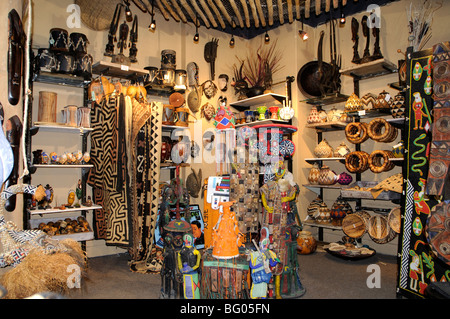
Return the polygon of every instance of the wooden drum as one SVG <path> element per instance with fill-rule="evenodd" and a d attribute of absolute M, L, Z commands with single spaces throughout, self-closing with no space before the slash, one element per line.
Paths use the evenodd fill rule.
<path fill-rule="evenodd" d="M 344 233 L 348 236 L 352 238 L 359 238 L 363 236 L 367 231 L 367 225 L 370 218 L 370 214 L 364 211 L 359 211 L 345 216 L 342 222 L 342 228 Z"/>
<path fill-rule="evenodd" d="M 387 243 L 391 241 L 395 238 L 396 234 L 390 227 L 387 219 L 383 216 L 373 216 L 369 219 L 368 228 L 368 233 L 370 237 L 374 242 L 379 244 L 383 244 Z"/>
<path fill-rule="evenodd" d="M 39 99 L 38 118 L 38 122 L 52 123 L 56 123 L 57 96 L 57 93 L 53 92 L 41 91 L 39 93 Z"/>

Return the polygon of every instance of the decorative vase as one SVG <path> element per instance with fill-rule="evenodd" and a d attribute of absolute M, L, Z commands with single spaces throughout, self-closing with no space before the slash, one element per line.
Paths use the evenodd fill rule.
<path fill-rule="evenodd" d="M 393 118 L 401 118 L 405 116 L 405 98 L 401 91 L 394 97 L 392 104 L 390 106 L 390 111 Z"/>
<path fill-rule="evenodd" d="M 255 96 L 262 95 L 264 92 L 264 88 L 259 86 L 255 86 L 255 87 L 248 88 L 246 94 L 248 98 L 255 97 Z"/>
<path fill-rule="evenodd" d="M 318 197 L 312 201 L 308 206 L 307 209 L 307 213 L 309 218 L 314 220 L 319 216 L 319 212 L 320 204 L 323 202 L 321 198 L 319 197 Z"/>
<path fill-rule="evenodd" d="M 320 170 L 318 181 L 318 184 L 321 185 L 332 185 L 336 183 L 337 181 L 337 176 L 335 172 L 331 170 L 328 166 L 324 165 Z"/>
<path fill-rule="evenodd" d="M 320 205 L 319 210 L 319 215 L 316 219 L 316 222 L 323 224 L 330 223 L 331 221 L 330 210 L 324 202 L 323 201 Z"/>
<path fill-rule="evenodd" d="M 244 110 L 245 117 L 245 121 L 246 123 L 250 123 L 254 121 L 254 112 L 251 110 L 246 110 L 245 112 Z"/>
<path fill-rule="evenodd" d="M 309 114 L 307 118 L 307 123 L 310 124 L 319 123 L 320 121 L 318 112 L 316 106 L 312 106 L 312 107 Z"/>
<path fill-rule="evenodd" d="M 375 94 L 371 93 L 367 93 L 361 98 L 361 102 L 364 110 L 371 110 L 375 108 L 375 105 L 377 97 Z"/>
<path fill-rule="evenodd" d="M 358 111 L 363 109 L 362 103 L 358 96 L 354 93 L 353 92 L 347 100 L 345 104 L 344 110 L 345 112 L 349 112 Z"/>
<path fill-rule="evenodd" d="M 278 118 L 278 108 L 279 110 L 278 106 L 272 106 L 268 108 L 270 109 L 269 110 L 271 114 L 270 119 L 272 119 L 277 120 Z"/>
<path fill-rule="evenodd" d="M 334 122 L 339 121 L 340 118 L 343 112 L 342 110 L 338 110 L 334 105 L 333 107 L 327 114 L 327 118 L 329 122 Z"/>
<path fill-rule="evenodd" d="M 257 111 L 259 114 L 258 120 L 263 120 L 267 119 L 265 117 L 265 113 L 267 109 L 267 107 L 265 106 L 259 106 L 258 108 L 257 106 Z"/>
<path fill-rule="evenodd" d="M 328 143 L 326 139 L 323 139 L 316 147 L 314 150 L 314 153 L 317 158 L 328 158 L 333 156 L 333 150 L 331 146 Z"/>
<path fill-rule="evenodd" d="M 342 142 L 335 150 L 333 155 L 335 156 L 333 157 L 346 157 L 344 156 L 351 152 L 347 145 L 346 146 L 345 142 Z"/>
<path fill-rule="evenodd" d="M 332 224 L 336 226 L 342 226 L 342 221 L 344 217 L 348 214 L 352 213 L 352 209 L 348 202 L 344 200 L 340 195 L 332 206 L 330 210 L 330 215 Z"/>
<path fill-rule="evenodd" d="M 321 110 L 318 112 L 319 122 L 322 123 L 326 123 L 328 121 L 328 117 L 327 113 L 323 110 Z"/>
<path fill-rule="evenodd" d="M 402 158 L 404 157 L 404 153 L 405 151 L 403 142 L 401 139 L 398 144 L 393 146 L 392 151 L 394 155 L 394 157 L 398 158 Z"/>
<path fill-rule="evenodd" d="M 313 185 L 317 185 L 320 173 L 320 169 L 318 163 L 314 163 L 312 168 L 311 168 L 309 173 L 308 178 L 309 183 Z"/>
<path fill-rule="evenodd" d="M 393 99 L 387 91 L 383 90 L 378 96 L 375 102 L 375 103 L 374 107 L 377 109 L 390 109 L 390 105 L 393 103 Z"/>
<path fill-rule="evenodd" d="M 297 253 L 303 255 L 310 254 L 316 251 L 317 247 L 317 242 L 315 238 L 313 236 L 311 232 L 307 231 L 301 231 L 298 233 L 297 242 Z"/>
<path fill-rule="evenodd" d="M 341 185 L 349 185 L 352 181 L 353 180 L 352 176 L 345 172 L 343 172 L 338 176 L 337 183 L 339 183 Z"/>

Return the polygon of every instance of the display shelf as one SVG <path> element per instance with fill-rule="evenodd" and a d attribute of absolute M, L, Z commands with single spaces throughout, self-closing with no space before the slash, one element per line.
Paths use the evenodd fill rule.
<path fill-rule="evenodd" d="M 340 184 L 328 185 L 310 184 L 303 184 L 302 186 L 315 193 L 319 196 L 321 195 L 323 189 L 334 189 L 339 190 L 344 189 L 349 186 L 347 185 L 338 185 Z"/>
<path fill-rule="evenodd" d="M 56 131 L 69 132 L 67 133 L 73 132 L 83 134 L 90 132 L 94 129 L 90 128 L 80 127 L 76 127 L 68 126 L 62 123 L 50 123 L 38 122 L 34 122 L 33 125 L 30 130 L 34 136 L 39 130 L 46 131 Z"/>
<path fill-rule="evenodd" d="M 328 158 L 305 158 L 304 160 L 309 163 L 312 164 L 321 161 L 345 161 L 345 158 L 343 157 L 330 157 Z"/>
<path fill-rule="evenodd" d="M 40 215 L 40 216 L 49 214 L 60 213 L 72 212 L 81 211 L 87 211 L 91 210 L 102 209 L 102 206 L 94 204 L 90 206 L 85 206 L 69 208 L 62 209 L 58 208 L 37 209 L 28 209 L 28 211 L 31 216 L 36 215 Z"/>
<path fill-rule="evenodd" d="M 137 68 L 131 66 L 127 66 L 105 61 L 100 61 L 92 65 L 92 73 L 104 76 L 118 77 L 124 79 L 137 79 L 145 76 L 149 74 L 148 70 Z"/>
<path fill-rule="evenodd" d="M 171 131 L 177 129 L 181 129 L 186 130 L 184 129 L 189 129 L 189 127 L 182 126 L 170 125 L 162 125 L 162 130 L 165 131 Z"/>
<path fill-rule="evenodd" d="M 32 164 L 32 167 L 39 168 L 91 168 L 94 166 L 91 164 Z"/>
<path fill-rule="evenodd" d="M 340 70 L 340 73 L 346 75 L 356 78 L 359 80 L 371 78 L 393 73 L 397 73 L 398 69 L 397 65 L 383 58 L 384 59 L 380 59 L 366 63 L 352 66 L 346 69 Z"/>
<path fill-rule="evenodd" d="M 331 121 L 333 122 L 316 123 L 308 124 L 304 127 L 308 128 L 312 128 L 317 130 L 318 131 L 329 131 L 340 130 L 344 130 L 348 123 L 343 122 L 339 121 Z"/>
<path fill-rule="evenodd" d="M 41 71 L 34 74 L 33 79 L 34 82 L 38 82 L 42 83 L 60 85 L 65 86 L 69 86 L 83 88 L 90 83 L 90 80 L 74 75 L 69 74 L 55 73 Z"/>
<path fill-rule="evenodd" d="M 243 110 L 248 108 L 251 106 L 258 105 L 258 106 L 262 105 L 273 104 L 274 102 L 278 102 L 281 103 L 287 99 L 286 96 L 273 93 L 266 93 L 268 94 L 264 94 L 253 97 L 238 101 L 230 103 L 230 105 L 238 110 Z"/>
<path fill-rule="evenodd" d="M 315 227 L 324 228 L 333 230 L 337 230 L 342 231 L 342 226 L 337 226 L 330 223 L 319 223 L 313 220 L 307 219 L 303 221 L 303 224 L 308 226 Z"/>
<path fill-rule="evenodd" d="M 92 240 L 94 239 L 94 233 L 89 226 L 89 231 L 67 234 L 62 234 L 50 236 L 49 237 L 56 240 L 72 239 L 78 242 L 82 242 Z M 36 229 L 38 228 L 40 223 L 42 223 L 55 222 L 63 218 L 59 217 L 61 218 L 40 218 L 30 219 L 28 223 L 29 229 Z"/>
<path fill-rule="evenodd" d="M 299 101 L 309 104 L 318 106 L 321 105 L 328 105 L 340 103 L 347 101 L 347 100 L 350 96 L 346 95 L 338 93 L 333 94 L 322 97 L 311 98 Z"/>
<path fill-rule="evenodd" d="M 191 165 L 188 163 L 182 163 L 178 164 L 166 162 L 167 163 L 161 163 L 160 166 L 161 169 L 172 169 L 178 167 L 176 166 L 184 167 L 188 167 Z"/>
<path fill-rule="evenodd" d="M 261 120 L 255 121 L 248 123 L 236 124 L 235 127 L 237 128 L 246 126 L 250 126 L 251 127 L 257 125 L 276 124 L 278 123 L 283 124 L 287 124 L 290 122 L 288 121 L 282 120 L 268 119 L 266 120 Z"/>

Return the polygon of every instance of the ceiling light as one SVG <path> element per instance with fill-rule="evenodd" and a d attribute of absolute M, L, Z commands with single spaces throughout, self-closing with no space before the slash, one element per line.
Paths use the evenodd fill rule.
<path fill-rule="evenodd" d="M 268 31 L 266 31 L 264 39 L 265 43 L 269 43 L 270 42 L 270 38 L 267 32 Z"/>
<path fill-rule="evenodd" d="M 339 19 L 340 24 L 345 24 L 346 20 L 345 16 L 343 12 L 341 12 L 340 21 Z"/>
<path fill-rule="evenodd" d="M 229 43 L 230 47 L 234 47 L 235 43 L 234 35 L 232 35 L 232 36 Z"/>
<path fill-rule="evenodd" d="M 299 30 L 299 34 L 303 41 L 306 41 L 308 39 L 308 35 L 306 31 L 302 30 Z"/>
<path fill-rule="evenodd" d="M 156 24 L 153 18 L 153 16 L 151 22 L 149 26 L 149 31 L 154 31 L 156 28 Z"/>
<path fill-rule="evenodd" d="M 130 4 L 128 0 L 124 0 L 125 7 L 125 11 L 126 19 L 128 22 L 131 22 L 133 18 L 132 15 L 132 13 L 130 9 Z"/>

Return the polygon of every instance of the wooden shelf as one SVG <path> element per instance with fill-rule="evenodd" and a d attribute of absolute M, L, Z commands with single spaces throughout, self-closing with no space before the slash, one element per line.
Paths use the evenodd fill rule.
<path fill-rule="evenodd" d="M 388 74 L 397 73 L 398 69 L 397 65 L 383 58 L 377 60 L 362 64 L 354 65 L 346 69 L 340 71 L 341 74 L 347 75 L 356 78 L 360 80 L 365 79 L 372 78 Z"/>
<path fill-rule="evenodd" d="M 230 103 L 230 107 L 231 106 L 239 110 L 242 110 L 256 105 L 258 106 L 270 104 L 274 104 L 276 102 L 281 103 L 286 100 L 286 96 L 273 93 L 267 93 L 269 94 L 264 94 L 238 101 Z"/>
<path fill-rule="evenodd" d="M 240 127 L 249 126 L 251 127 L 257 125 L 275 124 L 279 123 L 280 124 L 288 124 L 289 122 L 290 121 L 280 120 L 273 120 L 267 119 L 269 120 L 254 121 L 249 123 L 237 124 L 235 126 L 236 128 Z"/>
<path fill-rule="evenodd" d="M 102 208 L 102 206 L 94 204 L 91 206 L 85 206 L 69 208 L 62 209 L 56 208 L 40 209 L 36 209 L 28 210 L 31 216 L 36 215 L 42 215 L 58 213 L 74 212 L 79 211 L 84 211 L 100 209 Z"/>
<path fill-rule="evenodd" d="M 305 161 L 311 164 L 320 161 L 345 161 L 345 157 L 330 157 L 328 158 L 305 158 Z"/>
<path fill-rule="evenodd" d="M 340 130 L 344 130 L 348 123 L 338 121 L 334 121 L 332 122 L 316 123 L 308 124 L 304 127 L 315 129 L 319 131 L 327 131 Z"/>
<path fill-rule="evenodd" d="M 86 79 L 82 77 L 69 74 L 53 73 L 49 72 L 41 71 L 33 75 L 33 81 L 42 83 L 59 85 L 83 88 L 90 83 L 90 79 Z"/>
<path fill-rule="evenodd" d="M 333 94 L 322 97 L 320 97 L 312 98 L 300 101 L 309 104 L 318 106 L 321 105 L 330 105 L 345 102 L 350 97 L 347 95 L 342 94 L 338 93 Z"/>
<path fill-rule="evenodd" d="M 56 131 L 65 132 L 72 133 L 70 132 L 84 134 L 93 131 L 93 129 L 91 128 L 77 127 L 68 126 L 62 123 L 52 123 L 34 122 L 34 124 L 30 129 L 33 133 L 33 135 L 37 133 L 38 130 L 49 131 Z"/>
<path fill-rule="evenodd" d="M 124 79 L 136 79 L 140 77 L 144 77 L 144 76 L 149 74 L 148 70 L 132 67 L 134 66 L 127 66 L 105 61 L 100 61 L 92 65 L 92 73 L 95 74 L 106 76 L 116 77 Z"/>
<path fill-rule="evenodd" d="M 315 227 L 324 228 L 334 230 L 338 230 L 342 231 L 342 226 L 336 226 L 330 223 L 318 223 L 313 220 L 304 220 L 303 223 L 305 225 Z"/>
<path fill-rule="evenodd" d="M 90 168 L 94 166 L 91 164 L 33 164 L 32 167 L 39 168 Z"/>

